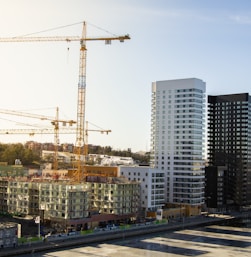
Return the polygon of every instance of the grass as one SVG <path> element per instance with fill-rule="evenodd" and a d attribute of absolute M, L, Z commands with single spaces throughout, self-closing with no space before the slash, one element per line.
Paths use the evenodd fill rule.
<path fill-rule="evenodd" d="M 21 244 L 32 242 L 37 242 L 42 240 L 42 237 L 37 237 L 39 236 L 35 237 L 24 237 L 18 238 L 18 243 Z"/>

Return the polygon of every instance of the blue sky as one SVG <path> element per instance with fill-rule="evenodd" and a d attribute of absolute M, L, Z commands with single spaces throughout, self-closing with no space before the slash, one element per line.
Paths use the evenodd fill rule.
<path fill-rule="evenodd" d="M 194 77 L 201 79 L 207 83 L 207 94 L 251 93 L 251 84 L 249 80 L 251 53 L 251 1 L 245 0 L 122 0 L 7 0 L 0 0 L 0 37 L 8 37 L 24 35 L 71 24 L 77 24 L 57 30 L 36 34 L 40 36 L 73 35 L 81 36 L 82 21 L 87 21 L 87 36 L 102 36 L 109 35 L 106 31 L 117 35 L 130 34 L 131 40 L 124 43 L 114 42 L 109 46 L 105 46 L 103 42 L 88 42 L 87 68 L 86 120 L 105 129 L 111 129 L 112 133 L 105 135 L 90 131 L 88 142 L 92 144 L 109 145 L 116 149 L 149 150 L 150 144 L 151 85 L 153 81 Z M 79 54 L 79 43 L 49 43 L 0 43 L 0 61 L 1 109 L 9 109 L 43 114 L 53 116 L 55 112 L 55 107 L 59 106 L 61 119 L 76 119 Z M 0 142 L 14 142 L 30 140 L 53 142 L 53 135 L 40 135 L 33 137 L 16 135 L 12 136 L 0 135 Z M 20 121 L 29 125 L 38 123 L 38 121 L 22 119 L 17 122 L 17 117 L 0 115 L 0 128 L 22 128 Z M 60 143 L 75 143 L 75 135 L 60 135 Z M 48 125 L 44 120 L 39 127 Z"/>

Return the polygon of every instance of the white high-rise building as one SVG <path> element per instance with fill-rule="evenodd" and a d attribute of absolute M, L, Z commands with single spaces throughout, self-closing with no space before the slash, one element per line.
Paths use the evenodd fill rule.
<path fill-rule="evenodd" d="M 204 142 L 205 138 L 205 95 L 206 85 L 202 80 L 194 78 L 184 79 L 161 81 L 152 82 L 151 132 L 151 166 L 164 171 L 165 176 L 166 201 L 170 203 L 182 203 L 192 205 L 200 205 L 204 203 L 204 180 L 205 176 L 204 172 L 205 166 L 205 146 Z"/>

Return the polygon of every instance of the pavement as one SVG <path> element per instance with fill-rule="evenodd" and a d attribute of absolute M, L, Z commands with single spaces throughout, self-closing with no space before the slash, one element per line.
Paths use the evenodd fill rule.
<path fill-rule="evenodd" d="M 229 220 L 236 218 L 243 217 L 251 217 L 251 212 L 247 213 L 233 213 L 230 215 L 214 214 L 197 216 L 180 219 L 175 219 L 171 220 L 167 223 L 157 224 L 143 224 L 126 229 L 121 229 L 106 231 L 95 232 L 91 234 L 79 236 L 58 237 L 53 239 L 46 242 L 38 241 L 40 242 L 31 242 L 20 245 L 14 248 L 10 248 L 0 249 L 0 257 L 9 256 L 17 256 L 23 254 L 31 254 L 35 252 L 38 252 L 57 249 L 62 248 L 94 243 L 134 236 L 153 233 L 157 232 L 178 230 L 182 229 L 223 223 L 224 221 Z"/>

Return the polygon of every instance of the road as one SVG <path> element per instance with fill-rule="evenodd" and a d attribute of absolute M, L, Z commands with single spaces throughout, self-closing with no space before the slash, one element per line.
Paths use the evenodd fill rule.
<path fill-rule="evenodd" d="M 65 249 L 52 250 L 45 252 L 32 253 L 19 256 L 20 257 L 67 257 L 71 256 L 78 257 L 135 257 L 141 256 L 152 257 L 174 257 L 185 256 L 208 257 L 213 257 L 217 256 L 224 257 L 238 256 L 243 257 L 251 257 L 251 228 L 240 228 L 216 225 L 209 225 L 211 226 L 197 227 L 189 229 L 185 229 L 150 235 L 146 235 L 138 237 L 128 238 L 106 242 L 93 244 Z"/>
<path fill-rule="evenodd" d="M 220 223 L 231 218 L 230 216 L 216 215 L 209 216 L 203 216 L 188 218 L 182 221 L 174 221 L 167 224 L 153 225 L 147 225 L 135 227 L 130 229 L 114 231 L 97 232 L 87 236 L 63 238 L 58 238 L 58 240 L 55 240 L 44 243 L 39 243 L 28 245 L 24 245 L 16 248 L 2 249 L 0 251 L 0 256 L 16 256 L 28 253 L 33 255 L 38 252 L 43 251 L 55 251 L 55 249 L 70 247 L 74 247 L 93 244 L 101 242 L 109 242 L 109 240 L 120 240 L 124 241 L 125 239 L 132 240 L 133 236 L 139 237 L 150 233 L 162 233 L 168 231 L 178 231 L 185 228 L 192 230 L 197 227 L 207 226 Z M 35 255 L 38 256 L 52 256 L 50 255 Z"/>

